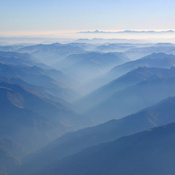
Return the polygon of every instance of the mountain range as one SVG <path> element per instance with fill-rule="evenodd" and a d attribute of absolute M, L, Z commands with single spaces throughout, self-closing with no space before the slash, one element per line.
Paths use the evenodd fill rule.
<path fill-rule="evenodd" d="M 157 77 L 155 76 L 162 78 L 170 78 L 175 76 L 174 66 L 170 69 L 158 68 L 140 67 L 139 67 L 135 69 L 116 79 L 105 85 L 94 91 L 83 97 L 74 103 L 73 102 L 74 108 L 75 110 L 82 113 L 83 112 L 87 111 L 97 105 L 111 97 L 112 99 L 112 97 L 115 93 L 125 89 L 147 80 L 149 78 L 154 76 L 155 79 Z"/>
<path fill-rule="evenodd" d="M 152 30 L 148 31 L 138 31 L 130 30 L 118 31 L 114 32 L 108 31 L 102 31 L 97 30 L 93 31 L 82 31 L 77 33 L 170 33 L 175 32 L 175 31 L 171 30 L 163 31 L 156 31 Z"/>
<path fill-rule="evenodd" d="M 110 82 L 111 81 L 116 79 L 130 71 L 139 67 L 144 67 L 144 66 L 148 67 L 165 68 L 169 68 L 175 65 L 175 56 L 171 54 L 159 53 L 154 53 L 152 54 L 147 56 L 133 61 L 129 61 L 123 64 L 116 66 L 108 72 L 107 73 L 102 75 L 97 78 L 95 78 L 90 82 L 89 83 L 90 88 L 91 86 L 91 91 L 92 91 Z"/>
<path fill-rule="evenodd" d="M 79 152 L 86 148 L 98 145 L 107 142 L 113 141 L 121 137 L 134 134 L 146 130 L 163 125 L 169 124 L 170 123 L 175 122 L 175 116 L 174 118 L 175 110 L 175 97 L 170 97 L 150 107 L 140 111 L 137 113 L 130 115 L 118 120 L 112 120 L 100 125 L 68 133 L 57 139 L 38 152 L 30 156 L 27 160 L 23 162 L 23 166 L 15 174 L 27 175 L 32 174 L 40 168 L 43 167 L 43 170 L 46 165 L 50 165 L 52 168 L 49 170 L 53 169 L 52 165 L 57 161 L 62 159 L 68 156 Z M 77 170 L 81 170 L 78 168 L 77 166 Z"/>
<path fill-rule="evenodd" d="M 73 155 L 61 160 L 48 165 L 32 174 L 35 175 L 48 175 L 50 174 L 55 175 L 59 174 L 70 175 L 107 175 L 105 174 L 112 175 L 116 174 L 121 175 L 133 175 L 137 174 L 142 175 L 168 175 L 166 174 L 172 175 L 175 173 L 174 160 L 175 156 L 174 151 L 175 142 L 174 138 L 175 128 L 175 123 L 171 123 L 173 124 L 166 125 L 133 135 L 121 138 L 115 141 L 111 142 L 88 148 L 84 150 L 77 154 Z"/>
<path fill-rule="evenodd" d="M 78 175 L 86 175 L 97 174 L 111 175 L 118 174 L 124 175 L 137 174 L 142 175 L 153 174 L 157 175 L 174 174 L 175 170 L 173 162 L 174 158 L 175 104 L 175 67 L 174 44 L 168 43 L 149 43 L 135 44 L 133 40 L 110 40 L 96 39 L 90 40 L 82 39 L 73 43 L 63 44 L 58 43 L 48 44 L 22 44 L 6 46 L 0 46 L 0 168 L 0 175 L 45 175 L 49 174 Z"/>
<path fill-rule="evenodd" d="M 54 43 L 52 44 L 40 44 L 29 46 L 23 47 L 16 50 L 16 52 L 25 53 L 29 53 L 34 56 L 42 63 L 44 63 L 51 66 L 52 65 L 60 60 L 61 60 L 72 54 L 81 53 L 85 52 L 84 51 L 84 49 L 76 45 L 70 44 L 66 44 Z"/>
<path fill-rule="evenodd" d="M 31 93 L 24 88 L 18 85 L 1 82 L 0 85 L 1 89 L 0 90 L 1 98 L 0 102 L 1 106 L 1 124 L 0 128 L 1 132 L 0 136 L 6 138 L 12 138 L 16 141 L 22 145 L 25 144 L 25 148 L 33 148 L 35 149 L 45 143 L 45 144 L 63 134 L 67 131 L 77 129 L 81 126 L 81 118 L 68 108 L 59 103 L 39 97 Z M 35 140 L 36 141 L 31 142 L 31 140 Z M 36 146 L 31 146 L 34 144 Z"/>
<path fill-rule="evenodd" d="M 22 66 L 8 65 L 0 63 L 0 76 L 3 77 L 15 77 L 19 78 L 28 83 L 33 85 L 40 86 L 41 86 L 47 89 L 48 93 L 52 93 L 51 94 L 55 93 L 55 95 L 62 98 L 66 100 L 73 100 L 79 98 L 79 95 L 75 92 L 69 88 L 64 84 L 67 81 L 71 82 L 69 80 L 65 75 L 58 71 L 54 70 L 50 69 L 52 70 L 43 69 L 36 66 L 28 67 L 30 66 Z"/>
<path fill-rule="evenodd" d="M 65 60 L 59 61 L 56 65 L 55 63 L 55 68 L 60 70 L 62 71 L 68 76 L 75 79 L 80 82 L 85 82 L 95 77 L 105 73 L 115 66 L 123 63 L 127 61 L 128 61 L 128 59 L 124 54 L 120 53 L 105 53 L 91 52 L 89 53 L 77 54 L 71 55 L 64 59 Z"/>
<path fill-rule="evenodd" d="M 133 86 L 131 86 L 123 90 L 119 91 L 115 93 L 111 96 L 97 105 L 92 108 L 84 114 L 87 117 L 91 116 L 90 117 L 93 122 L 97 124 L 112 119 L 116 118 L 117 119 L 121 118 L 132 113 L 134 113 L 142 109 L 154 104 L 170 96 L 174 96 L 175 95 L 174 91 L 175 85 L 175 77 L 166 79 L 164 78 L 160 78 L 156 76 L 153 76 L 148 79 Z"/>

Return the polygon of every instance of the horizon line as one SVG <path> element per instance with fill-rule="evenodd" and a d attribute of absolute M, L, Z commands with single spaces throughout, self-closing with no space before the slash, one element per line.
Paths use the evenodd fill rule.
<path fill-rule="evenodd" d="M 174 33 L 175 31 L 175 30 L 170 29 L 168 30 L 127 30 L 113 31 L 107 31 L 101 30 L 103 31 L 98 30 L 88 31 L 81 31 L 77 33 L 113 33 L 111 34 L 118 33 Z"/>

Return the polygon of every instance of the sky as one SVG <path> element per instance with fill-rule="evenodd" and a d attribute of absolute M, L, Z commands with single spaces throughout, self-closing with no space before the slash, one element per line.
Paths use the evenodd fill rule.
<path fill-rule="evenodd" d="M 85 1 L 81 0 L 12 0 L 0 0 L 0 36 L 17 35 L 51 35 L 67 33 L 74 33 L 78 31 L 99 30 L 109 31 L 130 30 L 175 30 L 175 22 L 174 24 L 175 14 L 174 10 L 175 4 L 175 0 L 89 0 Z"/>

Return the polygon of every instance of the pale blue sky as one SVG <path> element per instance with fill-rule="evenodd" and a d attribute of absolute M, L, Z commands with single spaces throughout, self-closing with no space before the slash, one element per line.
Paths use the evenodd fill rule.
<path fill-rule="evenodd" d="M 40 31 L 68 31 L 103 30 L 124 30 L 128 29 L 133 30 L 164 30 L 175 29 L 175 10 L 175 0 L 87 0 L 89 1 L 77 0 L 30 0 L 26 1 L 22 0 L 0 0 L 0 12 L 1 16 L 0 21 L 0 31 L 16 32 L 21 31 L 27 31 L 31 32 Z"/>

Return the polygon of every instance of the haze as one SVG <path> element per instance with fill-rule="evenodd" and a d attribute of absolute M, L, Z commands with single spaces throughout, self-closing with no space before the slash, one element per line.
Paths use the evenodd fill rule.
<path fill-rule="evenodd" d="M 66 38 L 71 37 L 75 38 L 82 37 L 91 38 L 95 36 L 80 35 L 72 37 L 72 33 L 84 30 L 105 30 L 109 31 L 128 30 L 166 30 L 175 29 L 175 24 L 171 21 L 173 21 L 175 17 L 174 8 L 175 2 L 172 0 L 156 0 L 152 1 L 150 0 L 146 1 L 142 0 L 139 1 L 135 0 L 116 0 L 118 1 L 110 0 L 98 0 L 94 1 L 90 0 L 88 1 L 72 0 L 59 1 L 53 0 L 49 1 L 43 0 L 33 0 L 29 1 L 15 0 L 17 1 L 9 0 L 1 0 L 1 4 L 0 8 L 1 14 L 0 22 L 1 26 L 0 31 L 0 36 L 38 36 L 57 37 Z M 106 39 L 108 37 L 113 38 L 117 38 L 120 36 L 105 36 Z M 98 35 L 97 35 L 96 37 L 102 37 Z"/>
<path fill-rule="evenodd" d="M 175 168 L 174 164 L 175 156 L 175 35 L 174 11 L 175 1 L 171 0 L 91 0 L 87 1 L 73 0 L 32 0 L 28 1 L 18 0 L 0 0 L 0 9 L 1 13 L 0 24 L 0 175 L 140 175 L 175 175 Z"/>

